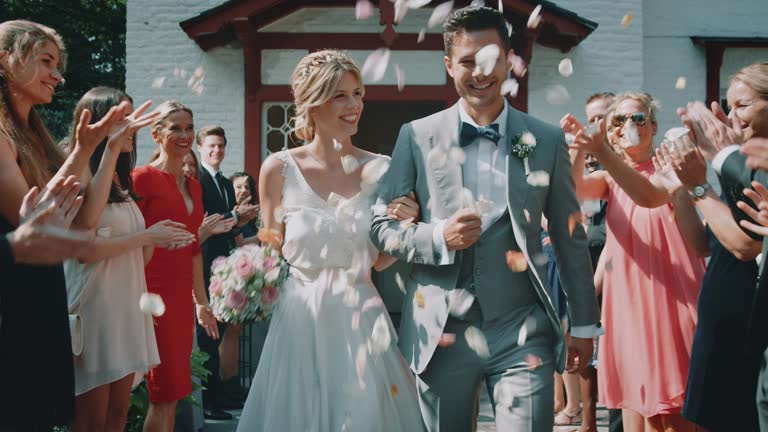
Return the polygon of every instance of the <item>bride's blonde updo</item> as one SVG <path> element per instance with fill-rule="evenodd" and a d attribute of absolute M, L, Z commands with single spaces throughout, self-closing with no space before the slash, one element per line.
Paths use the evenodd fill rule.
<path fill-rule="evenodd" d="M 291 86 L 295 104 L 294 131 L 298 138 L 307 142 L 314 138 L 315 130 L 315 124 L 309 113 L 310 108 L 321 105 L 330 99 L 334 94 L 339 81 L 345 72 L 351 72 L 360 83 L 361 90 L 363 86 L 361 72 L 354 62 L 346 53 L 336 50 L 323 50 L 306 55 L 294 69 L 291 79 Z"/>

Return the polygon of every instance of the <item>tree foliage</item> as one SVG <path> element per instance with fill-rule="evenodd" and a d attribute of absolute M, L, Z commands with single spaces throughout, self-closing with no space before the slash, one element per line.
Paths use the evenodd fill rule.
<path fill-rule="evenodd" d="M 64 40 L 68 53 L 67 68 L 64 72 L 65 84 L 58 87 L 52 103 L 46 106 L 37 108 L 55 139 L 60 139 L 68 135 L 72 122 L 72 113 L 77 102 L 84 93 L 96 86 L 109 86 L 124 90 L 125 86 L 125 66 L 126 0 L 0 0 L 0 21 L 19 19 L 26 19 L 47 25 L 57 30 Z"/>

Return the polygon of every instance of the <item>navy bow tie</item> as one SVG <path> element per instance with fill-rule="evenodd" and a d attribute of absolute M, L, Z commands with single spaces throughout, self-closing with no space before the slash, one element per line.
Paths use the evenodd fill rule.
<path fill-rule="evenodd" d="M 460 143 L 461 147 L 469 146 L 478 136 L 482 136 L 496 144 L 497 144 L 501 136 L 499 132 L 499 127 L 496 123 L 483 127 L 476 127 L 466 122 L 462 122 L 460 134 Z"/>

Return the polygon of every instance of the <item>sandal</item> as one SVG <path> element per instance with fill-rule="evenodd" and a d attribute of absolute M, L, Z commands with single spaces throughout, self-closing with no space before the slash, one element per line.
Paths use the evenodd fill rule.
<path fill-rule="evenodd" d="M 580 425 L 582 421 L 582 411 L 580 408 L 577 413 L 573 415 L 568 414 L 565 410 L 562 411 L 557 414 L 554 419 L 554 424 L 557 426 L 565 426 Z"/>

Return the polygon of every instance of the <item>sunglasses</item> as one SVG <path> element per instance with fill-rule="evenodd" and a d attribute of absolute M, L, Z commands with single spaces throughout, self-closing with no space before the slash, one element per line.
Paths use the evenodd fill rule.
<path fill-rule="evenodd" d="M 614 128 L 620 128 L 625 124 L 628 119 L 632 121 L 636 126 L 642 127 L 646 125 L 648 120 L 648 114 L 641 112 L 630 114 L 619 114 L 612 116 L 611 123 Z"/>

